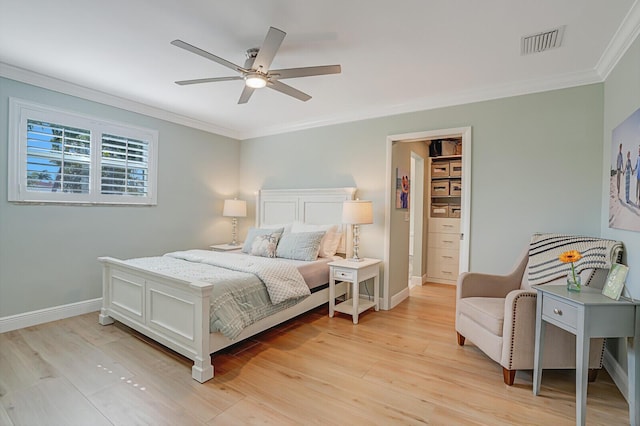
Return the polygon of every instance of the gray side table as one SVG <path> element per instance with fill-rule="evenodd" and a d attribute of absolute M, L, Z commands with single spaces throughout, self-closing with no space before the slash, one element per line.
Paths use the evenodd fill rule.
<path fill-rule="evenodd" d="M 537 300 L 533 390 L 534 395 L 538 395 L 541 383 L 543 346 L 546 323 L 551 323 L 575 335 L 576 339 L 576 425 L 585 425 L 589 347 L 591 338 L 627 337 L 628 379 L 628 393 L 630 424 L 637 425 L 640 420 L 640 396 L 638 392 L 640 388 L 640 349 L 640 301 L 633 302 L 622 300 L 616 301 L 602 295 L 600 290 L 587 287 L 583 287 L 582 291 L 577 293 L 567 291 L 564 285 L 543 285 L 535 287 L 538 291 Z"/>

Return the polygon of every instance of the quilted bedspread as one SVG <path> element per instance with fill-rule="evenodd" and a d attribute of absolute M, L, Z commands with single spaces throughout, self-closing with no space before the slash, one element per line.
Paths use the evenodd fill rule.
<path fill-rule="evenodd" d="M 292 298 L 308 296 L 310 291 L 304 279 L 296 267 L 286 263 L 274 261 L 268 258 L 252 256 L 240 256 L 236 254 L 210 251 L 206 250 L 190 250 L 168 253 L 164 255 L 193 262 L 202 263 L 240 272 L 253 273 L 266 285 L 272 303 L 277 304 Z"/>
<path fill-rule="evenodd" d="M 219 331 L 230 339 L 234 339 L 248 326 L 259 320 L 296 304 L 311 292 L 299 272 L 294 266 L 277 262 L 270 259 L 201 250 L 190 250 L 170 253 L 163 256 L 129 259 L 126 263 L 166 275 L 190 281 L 200 281 L 214 284 L 211 295 L 210 324 L 210 332 Z"/>

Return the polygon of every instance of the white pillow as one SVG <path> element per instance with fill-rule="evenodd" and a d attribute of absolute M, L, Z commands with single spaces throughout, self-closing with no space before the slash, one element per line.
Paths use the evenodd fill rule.
<path fill-rule="evenodd" d="M 335 255 L 340 242 L 341 235 L 343 234 L 338 232 L 338 225 L 332 224 L 314 225 L 316 224 L 307 224 L 300 222 L 294 222 L 291 227 L 291 233 L 314 232 L 324 231 L 325 233 L 321 241 L 319 250 L 318 257 L 330 257 Z"/>
<path fill-rule="evenodd" d="M 342 232 L 330 232 L 328 231 L 323 239 L 319 250 L 318 257 L 322 257 L 327 258 L 334 256 L 336 254 L 342 238 L 343 234 Z"/>

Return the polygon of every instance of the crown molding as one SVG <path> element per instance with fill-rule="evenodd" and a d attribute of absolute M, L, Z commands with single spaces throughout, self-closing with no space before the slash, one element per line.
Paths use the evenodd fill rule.
<path fill-rule="evenodd" d="M 602 82 L 600 75 L 594 70 L 569 73 L 551 77 L 491 86 L 485 88 L 426 98 L 410 103 L 392 105 L 380 108 L 373 108 L 366 110 L 361 110 L 354 114 L 329 116 L 313 121 L 304 121 L 283 125 L 268 127 L 255 131 L 239 131 L 239 140 L 262 137 L 351 122 L 397 115 L 485 101 L 580 86 Z"/>
<path fill-rule="evenodd" d="M 636 0 L 627 14 L 602 55 L 599 60 L 595 68 L 598 73 L 601 77 L 603 81 L 607 79 L 609 75 L 634 41 L 640 33 L 640 0 Z"/>
<path fill-rule="evenodd" d="M 174 123 L 239 140 L 239 135 L 237 131 L 178 114 L 162 109 L 86 87 L 4 63 L 0 62 L 0 76 L 10 79 L 92 101 Z"/>

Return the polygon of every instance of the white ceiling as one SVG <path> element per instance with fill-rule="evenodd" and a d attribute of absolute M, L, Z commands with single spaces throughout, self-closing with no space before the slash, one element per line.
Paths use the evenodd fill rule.
<path fill-rule="evenodd" d="M 636 0 L 331 0 L 311 1 L 289 0 L 56 0 L 0 0 L 0 75 L 73 94 L 240 139 L 341 122 L 603 81 L 617 60 L 638 33 L 640 13 Z M 342 74 L 291 79 L 285 82 L 313 96 L 307 103 L 268 89 L 257 90 L 247 105 L 237 105 L 243 82 L 233 81 L 187 86 L 174 85 L 175 80 L 235 75 L 231 70 L 169 44 L 178 38 L 242 66 L 246 48 L 260 47 L 270 25 L 288 33 L 270 68 L 287 68 L 319 65 L 342 64 Z M 534 55 L 520 56 L 520 37 L 566 24 L 563 47 Z"/>

